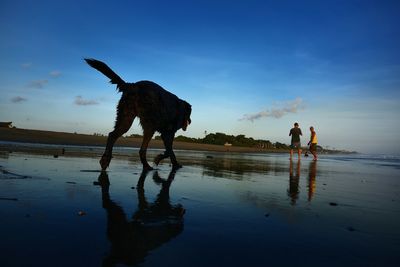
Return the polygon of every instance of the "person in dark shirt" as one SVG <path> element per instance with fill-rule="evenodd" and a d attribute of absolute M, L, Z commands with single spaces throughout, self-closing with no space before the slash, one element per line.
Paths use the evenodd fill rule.
<path fill-rule="evenodd" d="M 290 158 L 291 159 L 292 159 L 293 153 L 293 149 L 297 149 L 298 154 L 298 158 L 300 161 L 301 155 L 301 151 L 302 153 L 301 147 L 300 136 L 302 136 L 302 132 L 300 128 L 299 129 L 299 125 L 296 121 L 296 123 L 294 123 L 294 128 L 291 129 L 289 135 L 290 137 L 291 135 Z"/>

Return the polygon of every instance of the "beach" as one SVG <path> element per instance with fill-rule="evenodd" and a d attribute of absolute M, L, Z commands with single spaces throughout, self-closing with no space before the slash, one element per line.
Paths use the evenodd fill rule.
<path fill-rule="evenodd" d="M 120 147 L 107 172 L 101 172 L 98 162 L 101 148 L 72 146 L 66 148 L 66 154 L 52 155 L 62 146 L 3 142 L 0 158 L 1 254 L 2 266 L 273 266 L 397 266 L 400 256 L 400 182 L 399 178 L 400 160 L 394 157 L 355 155 L 322 155 L 316 163 L 309 158 L 289 160 L 286 153 L 267 154 L 177 150 L 177 158 L 184 167 L 174 172 L 168 161 L 164 161 L 153 171 L 142 173 L 136 149 Z M 159 153 L 159 149 L 149 149 L 149 159 Z M 26 146 L 19 151 L 14 148 Z"/>

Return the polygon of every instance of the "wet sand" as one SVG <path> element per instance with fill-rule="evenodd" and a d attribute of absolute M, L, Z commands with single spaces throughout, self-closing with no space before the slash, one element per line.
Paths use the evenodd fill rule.
<path fill-rule="evenodd" d="M 397 266 L 400 258 L 400 199 L 399 160 L 348 156 L 322 156 L 317 163 L 308 158 L 289 160 L 287 154 L 256 154 L 177 151 L 177 156 L 184 167 L 173 173 L 167 160 L 155 170 L 143 174 L 136 153 L 120 148 L 120 156 L 114 158 L 107 172 L 99 172 L 97 151 L 79 155 L 80 147 L 75 147 L 74 154 L 54 156 L 50 153 L 45 154 L 0 150 L 0 250 L 2 266 L 270 266 Z M 158 150 L 149 150 L 149 156 L 157 154 Z"/>

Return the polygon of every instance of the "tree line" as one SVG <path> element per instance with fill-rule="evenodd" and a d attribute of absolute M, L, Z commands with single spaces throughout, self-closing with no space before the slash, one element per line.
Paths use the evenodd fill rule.
<path fill-rule="evenodd" d="M 179 141 L 193 143 L 209 144 L 216 145 L 224 145 L 229 144 L 233 146 L 242 147 L 253 147 L 269 149 L 289 149 L 289 146 L 285 144 L 277 142 L 273 143 L 269 140 L 255 139 L 251 137 L 247 137 L 243 134 L 235 136 L 217 132 L 218 133 L 211 133 L 207 134 L 204 138 L 193 138 L 180 135 L 175 138 L 176 141 Z M 161 138 L 157 136 L 156 139 Z"/>
<path fill-rule="evenodd" d="M 290 146 L 286 144 L 278 142 L 272 142 L 268 140 L 259 139 L 255 139 L 251 137 L 247 137 L 242 134 L 236 136 L 218 132 L 216 133 L 212 133 L 206 134 L 204 138 L 194 138 L 181 135 L 177 136 L 174 140 L 178 141 L 192 143 L 208 144 L 215 145 L 224 145 L 228 144 L 233 146 L 242 147 L 251 147 L 263 149 L 286 150 L 290 150 Z M 334 148 L 324 148 L 318 144 L 317 149 L 319 152 L 330 153 L 342 153 L 346 154 L 353 153 L 358 153 L 355 151 L 338 150 Z M 124 137 L 129 138 L 142 138 L 143 136 L 139 134 L 133 134 Z M 161 140 L 161 136 L 155 136 L 155 140 Z M 307 149 L 305 146 L 303 149 Z"/>

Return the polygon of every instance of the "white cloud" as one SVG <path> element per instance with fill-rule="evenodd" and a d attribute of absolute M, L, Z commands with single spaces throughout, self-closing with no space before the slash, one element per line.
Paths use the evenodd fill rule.
<path fill-rule="evenodd" d="M 87 100 L 82 98 L 82 96 L 76 96 L 75 99 L 74 103 L 79 106 L 95 105 L 100 104 L 97 101 L 93 100 Z"/>
<path fill-rule="evenodd" d="M 49 75 L 53 77 L 59 77 L 61 74 L 61 72 L 57 70 L 54 70 L 50 72 Z"/>
<path fill-rule="evenodd" d="M 40 80 L 36 80 L 32 81 L 28 84 L 28 87 L 40 89 L 44 87 L 48 82 L 48 80 L 44 79 Z"/>
<path fill-rule="evenodd" d="M 19 96 L 18 96 L 11 98 L 11 102 L 15 103 L 19 103 L 22 102 L 27 101 L 27 99 L 23 97 Z"/>
<path fill-rule="evenodd" d="M 33 65 L 32 64 L 31 62 L 25 62 L 27 63 L 22 63 L 21 66 L 23 68 L 29 68 Z"/>
<path fill-rule="evenodd" d="M 248 120 L 252 121 L 266 117 L 271 117 L 279 119 L 280 118 L 290 113 L 296 113 L 300 110 L 303 110 L 304 108 L 303 100 L 301 98 L 297 98 L 294 100 L 285 102 L 280 104 L 276 104 L 277 107 L 273 107 L 270 109 L 266 109 L 256 113 L 252 114 L 246 114 L 239 120 Z"/>

